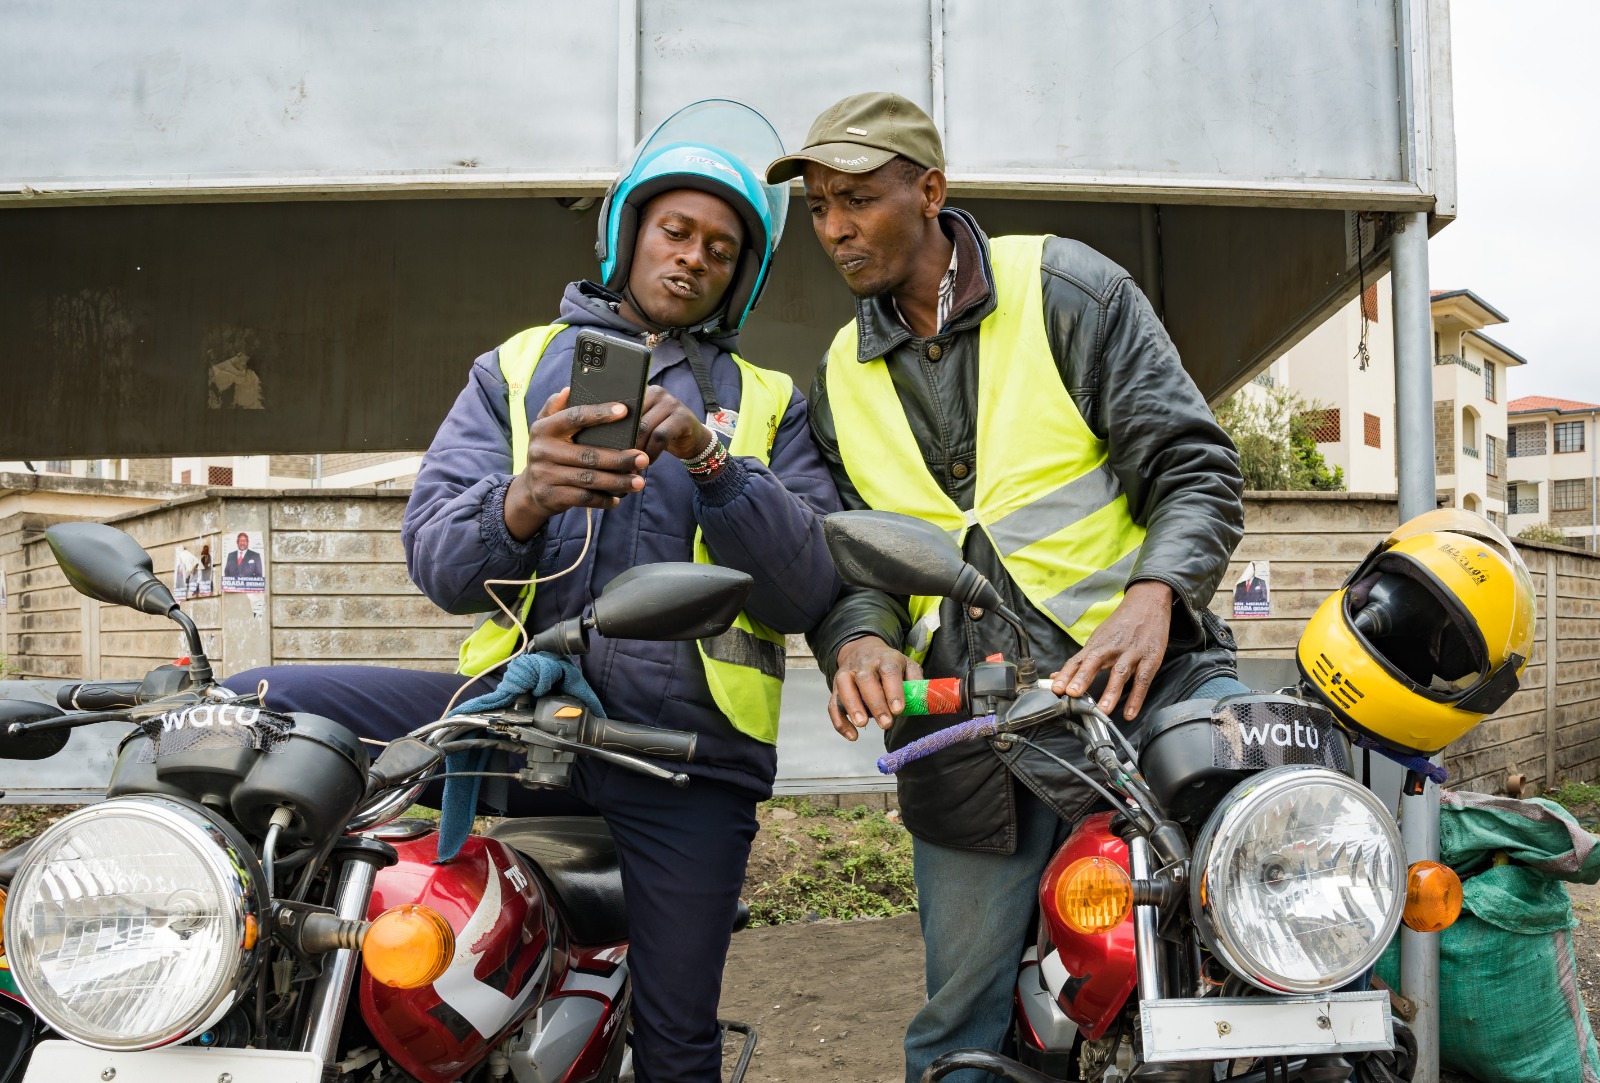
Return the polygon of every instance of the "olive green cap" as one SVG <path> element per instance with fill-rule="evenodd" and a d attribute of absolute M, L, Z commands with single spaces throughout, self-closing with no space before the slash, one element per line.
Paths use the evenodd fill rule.
<path fill-rule="evenodd" d="M 942 141 L 933 120 L 918 106 L 903 96 L 882 91 L 848 96 L 819 114 L 808 133 L 804 147 L 796 153 L 779 158 L 767 166 L 767 183 L 782 183 L 801 175 L 807 162 L 815 162 L 833 170 L 852 173 L 864 173 L 879 169 L 898 154 L 926 168 L 944 169 Z"/>

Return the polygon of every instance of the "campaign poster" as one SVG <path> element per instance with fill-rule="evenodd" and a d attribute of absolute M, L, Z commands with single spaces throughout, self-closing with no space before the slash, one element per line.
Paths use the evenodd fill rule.
<path fill-rule="evenodd" d="M 215 593 L 215 575 L 212 563 L 212 545 L 203 539 L 198 545 L 178 545 L 174 554 L 173 588 L 174 598 L 179 602 L 211 596 Z"/>
<path fill-rule="evenodd" d="M 222 567 L 221 590 L 225 593 L 261 594 L 266 590 L 265 560 L 260 533 L 252 531 L 241 531 L 225 535 L 224 541 L 228 548 Z"/>
<path fill-rule="evenodd" d="M 1234 587 L 1232 614 L 1234 618 L 1252 618 L 1267 617 L 1271 615 L 1270 587 L 1270 561 L 1251 561 L 1246 564 Z"/>

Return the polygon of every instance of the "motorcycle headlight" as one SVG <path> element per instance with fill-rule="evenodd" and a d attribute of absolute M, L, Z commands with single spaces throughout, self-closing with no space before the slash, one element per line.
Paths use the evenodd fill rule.
<path fill-rule="evenodd" d="M 8 960 L 19 990 L 38 1015 L 59 1033 L 82 1044 L 109 1050 L 141 1050 L 184 1040 L 217 1022 L 236 1002 L 258 962 L 257 942 L 264 905 L 256 859 L 237 833 L 198 807 L 159 796 L 114 799 L 68 815 L 39 838 L 14 876 L 3 919 Z"/>
<path fill-rule="evenodd" d="M 1401 840 L 1393 814 L 1368 790 L 1341 774 L 1322 768 L 1282 766 L 1242 781 L 1222 802 L 1197 838 L 1191 879 L 1192 911 L 1207 948 L 1234 972 L 1267 992 L 1321 992 L 1349 981 L 1376 961 L 1396 931 L 1405 901 L 1405 870 Z"/>

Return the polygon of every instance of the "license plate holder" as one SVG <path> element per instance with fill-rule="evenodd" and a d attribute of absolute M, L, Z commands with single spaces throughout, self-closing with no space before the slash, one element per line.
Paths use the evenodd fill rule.
<path fill-rule="evenodd" d="M 1381 990 L 1302 996 L 1146 1000 L 1140 1007 L 1144 1059 L 1159 1062 L 1344 1053 L 1393 1048 L 1393 1029 L 1389 995 Z"/>
<path fill-rule="evenodd" d="M 136 1051 L 104 1051 L 69 1041 L 52 1040 L 39 1043 L 34 1051 L 23 1083 L 61 1083 L 65 1081 L 109 1079 L 119 1083 L 215 1083 L 225 1075 L 231 1077 L 231 1083 L 321 1083 L 321 1059 L 311 1053 L 252 1049 L 204 1049 L 191 1047 Z"/>

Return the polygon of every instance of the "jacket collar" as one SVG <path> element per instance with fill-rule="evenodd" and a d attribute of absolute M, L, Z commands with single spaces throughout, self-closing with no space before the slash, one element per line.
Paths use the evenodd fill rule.
<path fill-rule="evenodd" d="M 960 333 L 977 327 L 995 308 L 988 239 L 970 213 L 954 208 L 945 208 L 939 216 L 940 225 L 957 246 L 959 254 L 955 304 L 950 319 L 934 338 Z M 886 296 L 857 299 L 858 361 L 865 363 L 883 356 L 914 337 L 897 316 L 891 298 Z"/>
<path fill-rule="evenodd" d="M 563 294 L 560 310 L 560 322 L 570 326 L 603 330 L 622 337 L 644 341 L 651 333 L 630 322 L 619 313 L 620 296 L 592 281 L 584 280 L 570 283 Z M 685 359 L 682 343 L 676 338 L 663 336 L 653 347 L 649 374 L 652 378 L 660 372 Z M 699 340 L 711 348 L 703 352 L 708 361 L 720 352 L 733 353 L 737 347 L 738 332 L 724 333 L 696 334 Z"/>

